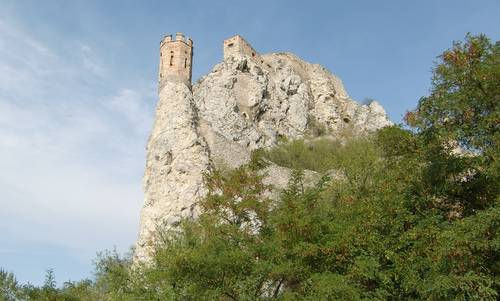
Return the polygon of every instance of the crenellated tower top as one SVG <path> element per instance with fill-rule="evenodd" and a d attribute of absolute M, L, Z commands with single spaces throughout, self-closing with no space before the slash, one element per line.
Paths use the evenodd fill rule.
<path fill-rule="evenodd" d="M 191 86 L 192 70 L 193 47 L 193 43 L 191 39 L 185 37 L 183 33 L 175 33 L 175 41 L 171 35 L 166 35 L 160 43 L 160 55 L 159 78 L 159 86 L 161 87 L 165 81 L 182 82 L 186 83 L 186 85 Z"/>

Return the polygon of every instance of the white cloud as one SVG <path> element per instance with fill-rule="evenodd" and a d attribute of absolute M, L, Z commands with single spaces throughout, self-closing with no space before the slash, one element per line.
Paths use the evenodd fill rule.
<path fill-rule="evenodd" d="M 73 56 L 58 56 L 60 50 L 41 41 L 20 28 L 4 20 L 0 22 L 0 207 L 0 228 L 5 229 L 3 239 L 15 240 L 22 244 L 36 242 L 59 245 L 69 249 L 97 250 L 115 245 L 124 247 L 134 242 L 139 220 L 139 210 L 142 204 L 141 180 L 144 163 L 144 147 L 152 119 L 154 96 L 149 86 L 129 87 L 123 86 L 118 81 L 107 78 L 111 72 L 87 43 L 71 41 L 60 42 L 79 45 L 77 53 Z M 83 77 L 87 82 L 87 87 L 81 84 Z M 106 86 L 106 91 L 100 90 L 99 86 Z"/>
<path fill-rule="evenodd" d="M 56 58 L 52 51 L 40 42 L 18 28 L 4 21 L 0 21 L 0 92 L 3 97 L 7 96 L 21 98 L 26 97 L 26 91 L 30 91 L 31 95 L 36 97 L 40 97 L 41 91 L 53 85 L 53 81 L 48 81 L 54 74 L 59 73 L 62 66 L 57 64 Z"/>

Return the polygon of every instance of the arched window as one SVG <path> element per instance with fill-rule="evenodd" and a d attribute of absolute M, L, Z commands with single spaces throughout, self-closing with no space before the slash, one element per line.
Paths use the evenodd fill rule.
<path fill-rule="evenodd" d="M 173 56 L 174 58 L 173 54 L 170 58 L 170 66 L 173 66 Z"/>

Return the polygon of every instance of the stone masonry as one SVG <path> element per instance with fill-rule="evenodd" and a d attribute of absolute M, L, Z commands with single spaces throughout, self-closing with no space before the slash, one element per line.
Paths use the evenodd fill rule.
<path fill-rule="evenodd" d="M 191 39 L 186 37 L 181 33 L 176 33 L 175 40 L 172 39 L 172 35 L 166 35 L 160 44 L 160 55 L 159 78 L 159 86 L 161 87 L 166 81 L 177 82 L 182 82 L 189 86 L 191 85 L 192 69 L 193 43 Z"/>
<path fill-rule="evenodd" d="M 261 59 L 257 52 L 244 38 L 239 35 L 237 35 L 225 40 L 223 44 L 224 59 L 234 56 L 245 56 L 256 59 Z"/>

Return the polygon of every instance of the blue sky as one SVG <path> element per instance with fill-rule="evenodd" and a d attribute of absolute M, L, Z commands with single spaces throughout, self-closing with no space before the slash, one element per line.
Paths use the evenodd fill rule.
<path fill-rule="evenodd" d="M 466 32 L 484 33 L 494 40 L 500 37 L 500 1 L 230 1 L 49 1 L 0 0 L 0 266 L 15 273 L 21 281 L 41 284 L 45 269 L 54 268 L 58 282 L 91 276 L 93 259 L 96 252 L 115 247 L 123 253 L 136 239 L 142 200 L 141 181 L 145 159 L 145 146 L 156 103 L 156 81 L 159 42 L 165 33 L 184 32 L 195 41 L 193 80 L 206 73 L 222 58 L 222 40 L 240 33 L 260 52 L 289 51 L 310 62 L 321 64 L 341 78 L 349 94 L 360 101 L 368 97 L 379 100 L 394 121 L 399 122 L 405 111 L 415 107 L 417 100 L 428 92 L 433 60 L 455 40 L 462 40 Z"/>

